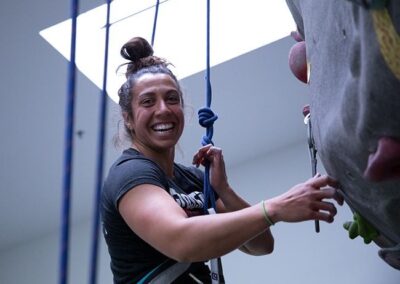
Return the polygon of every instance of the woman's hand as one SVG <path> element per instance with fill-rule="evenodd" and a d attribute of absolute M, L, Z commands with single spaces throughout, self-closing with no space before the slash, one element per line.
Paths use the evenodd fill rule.
<path fill-rule="evenodd" d="M 265 201 L 268 213 L 273 222 L 283 221 L 288 222 L 298 222 L 308 220 L 318 220 L 325 221 L 329 223 L 333 222 L 334 217 L 337 212 L 336 208 L 332 202 L 323 201 L 326 199 L 335 199 L 339 205 L 343 205 L 343 197 L 338 194 L 337 190 L 333 187 L 337 187 L 337 182 L 328 176 L 324 175 L 325 176 L 317 175 L 303 183 L 296 185 L 285 193 L 272 199 Z"/>
<path fill-rule="evenodd" d="M 202 147 L 198 151 L 193 158 L 193 165 L 197 166 L 201 165 L 205 166 L 207 162 L 210 163 L 210 182 L 212 186 L 219 196 L 223 195 L 223 191 L 230 189 L 226 173 L 224 160 L 221 148 L 216 147 L 210 144 L 207 145 Z"/>
<path fill-rule="evenodd" d="M 210 163 L 210 182 L 216 192 L 220 196 L 216 203 L 216 208 L 218 213 L 234 212 L 251 206 L 248 203 L 233 191 L 228 182 L 222 151 L 221 149 L 210 145 L 206 145 L 198 150 L 198 151 L 193 158 L 193 164 L 199 166 L 200 164 L 204 166 L 206 162 Z M 261 221 L 261 225 L 262 231 L 259 231 L 258 234 L 254 235 L 241 244 L 238 248 L 244 252 L 253 255 L 262 255 L 270 253 L 273 251 L 274 244 L 274 240 L 270 230 L 265 227 L 265 222 L 262 216 Z M 259 207 L 256 205 L 255 211 L 260 214 Z M 227 238 L 223 241 L 226 242 Z"/>

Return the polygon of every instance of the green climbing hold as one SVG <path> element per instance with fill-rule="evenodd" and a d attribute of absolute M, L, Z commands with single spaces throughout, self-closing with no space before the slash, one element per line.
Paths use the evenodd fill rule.
<path fill-rule="evenodd" d="M 364 240 L 364 244 L 368 244 L 379 235 L 379 233 L 366 219 L 362 217 L 359 213 L 355 212 L 353 216 L 353 221 L 344 222 L 343 227 L 348 231 L 350 239 L 354 239 L 358 236 L 362 237 Z"/>

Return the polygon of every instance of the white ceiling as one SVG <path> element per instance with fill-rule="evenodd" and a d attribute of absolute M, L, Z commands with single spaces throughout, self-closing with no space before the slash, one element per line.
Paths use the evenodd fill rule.
<path fill-rule="evenodd" d="M 284 1 L 247 0 L 243 1 L 218 0 L 210 2 L 210 65 L 214 66 L 234 58 L 287 36 L 295 27 L 294 21 Z M 206 1 L 200 0 L 166 0 L 160 2 L 154 43 L 156 55 L 166 58 L 176 66 L 174 72 L 178 78 L 184 78 L 203 70 L 206 62 Z M 121 46 L 134 35 L 139 35 L 151 42 L 154 22 L 155 6 L 155 0 L 115 0 L 111 2 L 110 13 L 110 40 L 109 44 L 107 90 L 109 95 L 114 101 L 118 101 L 117 91 L 126 78 L 121 74 L 116 76 L 115 71 L 120 65 L 126 62 L 119 54 Z M 93 62 L 104 62 L 105 25 L 107 5 L 103 5 L 80 14 L 77 20 L 76 43 L 76 65 L 80 71 L 101 89 L 103 85 L 103 72 L 101 64 L 93 64 Z M 40 31 L 40 35 L 60 52 L 65 58 L 70 59 L 70 37 L 65 36 L 71 34 L 71 19 L 59 23 L 55 23 L 44 30 Z M 254 33 L 248 32 L 256 27 L 268 27 L 262 32 Z"/>
<path fill-rule="evenodd" d="M 0 179 L 1 183 L 0 198 L 0 250 L 59 230 L 60 223 L 62 178 L 64 147 L 65 108 L 67 77 L 67 61 L 38 34 L 40 30 L 69 18 L 69 1 L 53 0 L 27 1 L 2 0 L 0 5 L 1 53 L 1 94 L 0 129 L 2 134 L 0 153 Z M 212 70 L 213 99 L 212 108 L 220 117 L 215 124 L 214 143 L 223 148 L 228 166 L 232 167 L 260 155 L 276 150 L 305 139 L 305 129 L 302 116 L 302 107 L 308 102 L 307 91 L 290 73 L 287 62 L 288 52 L 294 41 L 287 37 L 216 66 Z M 99 109 L 99 98 L 100 90 L 79 72 L 76 99 L 75 131 L 82 131 L 82 135 L 75 135 L 72 199 L 72 224 L 91 218 L 94 194 Z M 189 107 L 187 127 L 180 143 L 184 156 L 178 153 L 178 161 L 191 161 L 191 155 L 199 145 L 204 131 L 197 123 L 197 109 L 205 105 L 204 73 L 200 72 L 182 80 L 188 102 L 192 107 L 192 115 Z M 118 154 L 111 141 L 116 131 L 119 115 L 116 104 L 109 99 L 108 117 L 106 169 Z M 81 11 L 89 10 L 104 2 L 103 1 L 82 1 Z M 259 26 L 250 32 L 267 32 Z"/>

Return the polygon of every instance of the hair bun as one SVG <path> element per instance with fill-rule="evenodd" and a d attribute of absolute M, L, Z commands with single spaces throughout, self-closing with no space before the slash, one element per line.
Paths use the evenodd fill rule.
<path fill-rule="evenodd" d="M 139 37 L 134 37 L 122 46 L 120 53 L 123 58 L 129 60 L 133 62 L 136 62 L 143 58 L 148 57 L 153 55 L 153 50 L 152 46 L 148 43 L 148 41 L 143 38 Z"/>

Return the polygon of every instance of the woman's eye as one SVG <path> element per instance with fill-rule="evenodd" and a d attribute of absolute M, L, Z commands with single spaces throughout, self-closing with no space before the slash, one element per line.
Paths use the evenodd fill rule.
<path fill-rule="evenodd" d="M 179 95 L 171 95 L 168 97 L 168 101 L 171 103 L 180 103 L 180 99 Z"/>
<path fill-rule="evenodd" d="M 149 106 L 152 105 L 153 101 L 150 99 L 143 99 L 141 102 L 141 104 L 145 106 Z"/>

